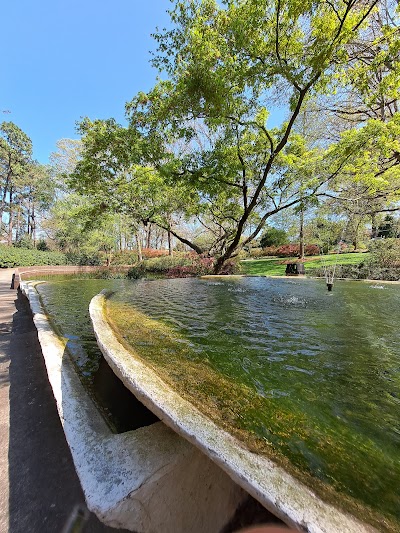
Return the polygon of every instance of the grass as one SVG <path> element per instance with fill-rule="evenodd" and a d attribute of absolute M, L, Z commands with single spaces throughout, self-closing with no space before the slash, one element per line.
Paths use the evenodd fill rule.
<path fill-rule="evenodd" d="M 292 260 L 296 262 L 299 258 L 284 258 L 269 257 L 261 259 L 247 260 L 241 262 L 242 273 L 248 275 L 271 276 L 284 276 L 285 274 L 286 265 L 280 263 Z M 306 258 L 305 267 L 306 274 L 312 275 L 312 270 L 327 265 L 334 265 L 337 261 L 337 265 L 358 264 L 366 260 L 369 254 L 363 253 L 349 253 L 345 254 L 332 254 L 321 256 L 312 256 Z"/>

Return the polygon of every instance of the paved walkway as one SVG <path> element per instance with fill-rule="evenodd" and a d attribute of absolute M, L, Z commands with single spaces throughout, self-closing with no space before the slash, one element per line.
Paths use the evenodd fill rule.
<path fill-rule="evenodd" d="M 44 364 L 43 359 L 27 301 L 10 288 L 13 269 L 0 269 L 0 533 L 61 533 L 77 505 L 84 505 L 84 498 L 59 418 Z M 91 513 L 83 531 L 87 533 L 101 533 L 122 531 L 105 526 Z"/>

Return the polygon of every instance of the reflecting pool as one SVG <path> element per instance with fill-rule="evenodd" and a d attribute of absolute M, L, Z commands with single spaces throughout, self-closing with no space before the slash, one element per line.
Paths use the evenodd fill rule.
<path fill-rule="evenodd" d="M 78 366 L 89 381 L 99 355 L 88 321 L 88 305 L 90 298 L 104 288 L 116 291 L 108 303 L 108 316 L 119 338 L 185 397 L 256 452 L 269 455 L 327 499 L 335 502 L 382 530 L 400 531 L 400 460 L 400 354 L 399 309 L 400 285 L 382 285 L 374 283 L 337 282 L 332 293 L 328 293 L 323 281 L 316 280 L 252 278 L 216 279 L 141 280 L 136 282 L 99 280 L 61 281 L 40 285 L 38 289 L 52 319 L 69 339 L 69 347 Z"/>

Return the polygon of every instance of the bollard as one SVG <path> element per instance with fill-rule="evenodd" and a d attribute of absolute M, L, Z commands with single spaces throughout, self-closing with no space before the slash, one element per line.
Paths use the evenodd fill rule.
<path fill-rule="evenodd" d="M 15 273 L 12 274 L 12 279 L 10 289 L 14 289 L 15 287 Z"/>
<path fill-rule="evenodd" d="M 327 283 L 327 287 L 329 292 L 332 291 L 333 285 L 333 283 Z"/>

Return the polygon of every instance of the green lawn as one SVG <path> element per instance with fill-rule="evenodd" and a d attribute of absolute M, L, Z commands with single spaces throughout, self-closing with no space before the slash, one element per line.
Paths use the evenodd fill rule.
<path fill-rule="evenodd" d="M 275 276 L 283 276 L 285 273 L 286 264 L 279 264 L 279 263 L 290 260 L 290 258 L 282 258 L 271 257 L 267 258 L 250 260 L 245 260 L 241 262 L 241 266 L 243 274 L 252 275 Z M 348 264 L 358 264 L 364 261 L 368 255 L 367 253 L 348 253 L 337 256 L 337 254 L 332 254 L 321 256 L 307 257 L 305 264 L 305 273 L 312 275 L 312 270 L 327 265 L 336 263 L 341 265 Z M 295 263 L 298 258 L 292 258 Z"/>

